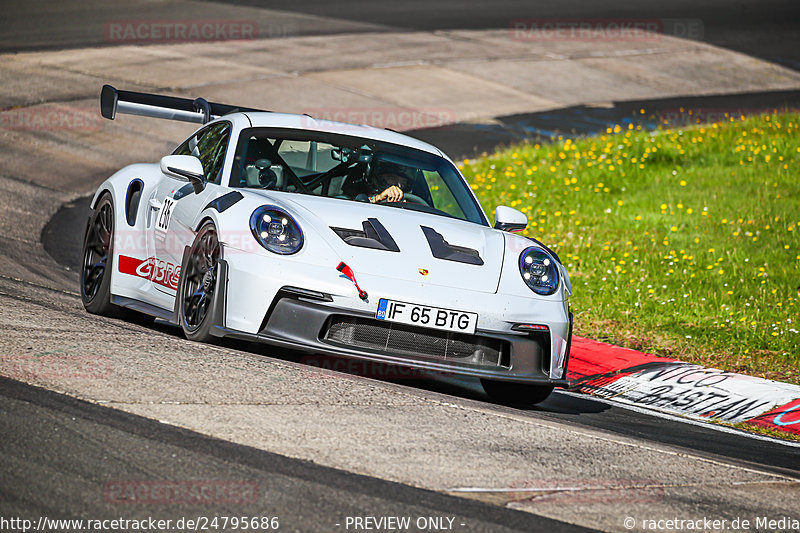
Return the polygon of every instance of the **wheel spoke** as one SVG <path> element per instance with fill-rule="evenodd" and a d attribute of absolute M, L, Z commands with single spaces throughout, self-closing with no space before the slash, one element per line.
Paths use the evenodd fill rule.
<path fill-rule="evenodd" d="M 87 236 L 87 247 L 96 251 L 99 250 L 103 250 L 102 241 L 98 233 L 98 230 L 96 224 L 93 224 L 91 230 Z"/>
<path fill-rule="evenodd" d="M 97 218 L 98 235 L 100 236 L 102 241 L 105 242 L 110 232 L 108 216 L 109 211 L 104 208 L 100 212 Z"/>
<path fill-rule="evenodd" d="M 90 228 L 87 232 L 82 274 L 82 284 L 84 297 L 90 300 L 94 298 L 98 293 L 102 284 L 107 268 L 107 261 L 109 254 L 113 232 L 113 213 L 111 205 L 105 201 L 95 212 L 90 222 Z"/>
<path fill-rule="evenodd" d="M 202 304 L 206 297 L 205 293 L 200 289 L 192 293 L 186 300 L 184 311 L 188 325 L 193 327 L 198 325 L 202 320 Z"/>
<path fill-rule="evenodd" d="M 205 264 L 203 260 L 201 255 L 196 253 L 192 255 L 191 259 L 192 271 L 192 275 L 198 276 L 202 278 L 202 274 L 207 270 L 204 268 Z"/>
<path fill-rule="evenodd" d="M 207 298 L 205 293 L 203 293 L 197 303 L 195 313 L 196 313 L 195 320 L 195 325 L 199 326 L 205 316 L 205 312 L 207 305 Z"/>
<path fill-rule="evenodd" d="M 216 234 L 213 229 L 205 229 L 198 236 L 190 251 L 190 256 L 184 272 L 183 305 L 184 324 L 189 330 L 194 330 L 200 327 L 206 318 L 213 299 L 216 277 L 215 267 L 220 254 L 220 249 Z"/>
<path fill-rule="evenodd" d="M 93 297 L 99 285 L 99 283 L 105 270 L 105 260 L 94 264 L 89 268 L 88 273 L 85 278 L 84 285 L 86 294 Z"/>

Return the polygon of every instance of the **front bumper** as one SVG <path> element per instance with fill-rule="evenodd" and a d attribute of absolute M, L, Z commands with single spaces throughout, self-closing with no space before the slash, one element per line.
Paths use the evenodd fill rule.
<path fill-rule="evenodd" d="M 283 288 L 275 296 L 257 333 L 248 333 L 225 327 L 222 320 L 215 319 L 213 334 L 223 337 L 231 337 L 314 353 L 397 365 L 447 375 L 471 376 L 480 378 L 567 388 L 569 384 L 566 379 L 553 379 L 550 374 L 551 354 L 550 332 L 498 332 L 478 329 L 473 336 L 455 335 L 424 328 L 416 328 L 375 320 L 373 313 L 337 306 L 326 297 L 316 298 L 297 289 Z M 331 334 L 333 325 L 349 324 L 354 328 L 368 328 L 379 333 L 389 331 L 385 346 L 363 342 L 342 342 L 342 338 Z M 405 334 L 407 345 L 409 340 L 418 342 L 415 349 L 403 349 L 389 343 L 392 332 Z M 562 376 L 566 376 L 569 340 L 567 338 L 566 353 L 557 354 L 564 359 Z M 448 346 L 457 343 L 461 350 L 448 350 Z M 443 346 L 443 352 L 438 355 L 434 353 L 437 346 Z M 469 346 L 476 348 L 469 354 Z M 569 334 L 571 338 L 571 315 Z"/>

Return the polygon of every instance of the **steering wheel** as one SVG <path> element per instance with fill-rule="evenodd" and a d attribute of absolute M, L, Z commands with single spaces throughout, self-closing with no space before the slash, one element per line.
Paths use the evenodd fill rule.
<path fill-rule="evenodd" d="M 430 207 L 426 201 L 420 197 L 411 193 L 404 193 L 403 199 L 398 202 L 391 202 L 386 199 L 382 199 L 376 202 L 380 204 L 401 204 L 405 202 L 417 204 L 426 206 Z"/>
<path fill-rule="evenodd" d="M 404 193 L 403 199 L 407 202 L 421 205 L 430 206 L 425 200 L 418 196 L 414 194 L 410 193 Z"/>

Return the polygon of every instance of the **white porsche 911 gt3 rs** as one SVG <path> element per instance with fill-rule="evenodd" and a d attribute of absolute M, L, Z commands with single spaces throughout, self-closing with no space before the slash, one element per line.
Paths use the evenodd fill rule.
<path fill-rule="evenodd" d="M 230 336 L 320 354 L 361 359 L 480 378 L 488 394 L 499 401 L 531 404 L 544 400 L 554 387 L 565 387 L 572 321 L 568 301 L 571 291 L 568 274 L 555 253 L 539 242 L 513 233 L 527 227 L 526 215 L 509 207 L 497 206 L 493 228 L 459 169 L 438 148 L 394 131 L 186 99 L 117 90 L 106 85 L 101 92 L 101 112 L 106 119 L 124 113 L 201 123 L 201 127 L 158 163 L 128 165 L 101 183 L 92 201 L 83 250 L 81 289 L 84 306 L 91 313 L 112 314 L 122 306 L 178 324 L 189 339 L 203 341 Z"/>

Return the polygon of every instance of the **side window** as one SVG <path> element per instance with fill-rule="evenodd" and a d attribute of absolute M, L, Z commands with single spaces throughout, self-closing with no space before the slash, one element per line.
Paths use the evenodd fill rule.
<path fill-rule="evenodd" d="M 200 130 L 188 139 L 172 153 L 176 155 L 193 155 L 199 158 L 203 166 L 206 181 L 219 184 L 221 180 L 221 174 L 230 135 L 230 123 L 222 122 Z"/>

